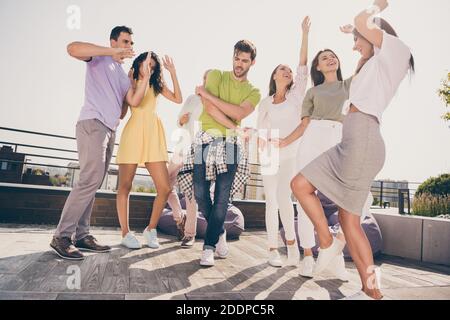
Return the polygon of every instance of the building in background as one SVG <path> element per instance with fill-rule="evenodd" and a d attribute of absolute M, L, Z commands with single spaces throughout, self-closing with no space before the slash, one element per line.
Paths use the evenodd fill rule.
<path fill-rule="evenodd" d="M 10 146 L 3 145 L 0 150 L 0 182 L 18 183 L 22 183 L 22 178 L 23 168 L 25 160 L 25 154 L 14 152 L 12 147 Z"/>
<path fill-rule="evenodd" d="M 374 205 L 385 207 L 398 207 L 399 203 L 399 190 L 409 190 L 409 185 L 408 181 L 400 181 L 384 180 L 379 181 L 374 181 L 372 185 L 371 191 L 374 198 Z"/>

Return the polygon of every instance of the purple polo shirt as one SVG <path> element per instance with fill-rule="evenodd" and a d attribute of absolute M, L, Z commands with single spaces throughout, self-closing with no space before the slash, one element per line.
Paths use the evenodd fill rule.
<path fill-rule="evenodd" d="M 111 56 L 95 56 L 87 64 L 85 84 L 85 101 L 80 113 L 79 121 L 90 119 L 97 119 L 110 129 L 115 131 L 119 125 L 122 105 L 126 94 L 131 85 L 128 77 L 121 65 L 113 60 Z"/>

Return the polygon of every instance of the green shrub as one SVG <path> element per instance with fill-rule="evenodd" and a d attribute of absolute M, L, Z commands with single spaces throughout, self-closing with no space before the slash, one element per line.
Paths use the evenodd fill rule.
<path fill-rule="evenodd" d="M 435 217 L 439 215 L 448 214 L 450 213 L 450 195 L 441 196 L 437 195 L 433 195 L 428 193 L 423 193 L 414 198 L 412 208 L 412 214 L 415 215 L 431 217 Z"/>
<path fill-rule="evenodd" d="M 416 198 L 422 194 L 429 194 L 437 196 L 444 196 L 450 194 L 450 174 L 443 174 L 437 177 L 430 178 L 420 185 L 415 194 Z"/>
<path fill-rule="evenodd" d="M 376 197 L 375 196 L 372 204 L 372 206 L 378 206 L 379 204 L 379 199 Z"/>

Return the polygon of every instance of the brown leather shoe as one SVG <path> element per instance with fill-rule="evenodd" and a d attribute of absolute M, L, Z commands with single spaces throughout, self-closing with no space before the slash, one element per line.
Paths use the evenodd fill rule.
<path fill-rule="evenodd" d="M 52 242 L 51 240 L 50 246 L 56 253 L 59 256 L 64 259 L 73 260 L 82 260 L 84 259 L 84 255 L 73 245 L 72 240 L 68 237 L 60 237 L 62 238 L 53 237 Z"/>
<path fill-rule="evenodd" d="M 95 237 L 91 235 L 88 235 L 82 239 L 75 242 L 75 246 L 79 249 L 83 251 L 97 252 L 98 253 L 107 252 L 111 250 L 111 247 L 104 245 L 100 245 Z"/>

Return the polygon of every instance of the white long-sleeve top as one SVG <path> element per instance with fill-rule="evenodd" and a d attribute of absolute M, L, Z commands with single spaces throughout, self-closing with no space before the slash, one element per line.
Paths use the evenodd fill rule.
<path fill-rule="evenodd" d="M 259 136 L 266 141 L 270 138 L 284 138 L 291 134 L 300 123 L 301 119 L 302 105 L 306 90 L 308 78 L 308 67 L 299 65 L 293 85 L 286 95 L 286 100 L 278 104 L 273 103 L 274 96 L 269 96 L 261 101 L 258 109 L 257 128 L 259 131 Z M 295 157 L 298 145 L 299 139 L 286 147 L 280 149 L 280 159 Z M 275 133 L 274 129 L 278 129 L 278 137 L 274 135 Z"/>
<path fill-rule="evenodd" d="M 177 123 L 178 127 L 188 130 L 193 141 L 196 131 L 196 124 L 199 120 L 199 118 L 203 110 L 203 105 L 200 96 L 193 94 L 188 97 L 185 102 L 179 114 L 177 119 Z M 180 119 L 185 113 L 190 113 L 189 121 L 182 126 L 180 124 Z M 201 125 L 197 124 L 197 128 L 201 128 Z"/>

